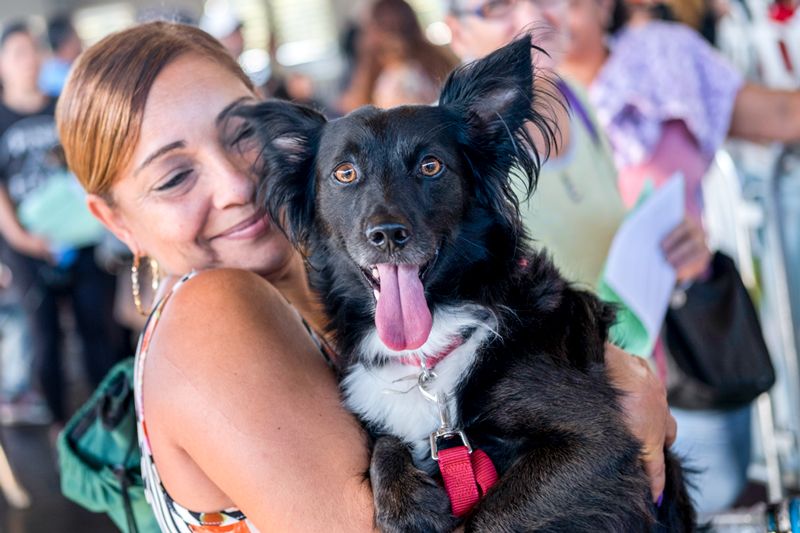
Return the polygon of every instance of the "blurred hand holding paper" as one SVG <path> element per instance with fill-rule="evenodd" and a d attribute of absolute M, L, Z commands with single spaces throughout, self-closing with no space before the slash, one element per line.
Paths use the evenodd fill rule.
<path fill-rule="evenodd" d="M 658 337 L 676 281 L 675 271 L 665 258 L 660 243 L 685 217 L 684 176 L 677 172 L 662 186 L 645 198 L 625 220 L 617 232 L 611 244 L 604 274 L 604 281 L 639 319 L 652 340 Z"/>
<path fill-rule="evenodd" d="M 99 243 L 104 233 L 104 228 L 91 214 L 86 205 L 86 195 L 74 176 L 68 173 L 61 175 L 53 176 L 33 194 L 29 195 L 18 207 L 17 213 L 20 221 L 27 231 L 46 238 L 53 245 L 60 248 L 79 248 Z"/>

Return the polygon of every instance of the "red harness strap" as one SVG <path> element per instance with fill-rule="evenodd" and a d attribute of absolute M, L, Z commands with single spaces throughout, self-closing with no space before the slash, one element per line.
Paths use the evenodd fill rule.
<path fill-rule="evenodd" d="M 462 445 L 450 448 L 438 450 L 439 465 L 445 488 L 451 502 L 452 511 L 455 516 L 461 517 L 469 513 L 490 488 L 498 481 L 498 475 L 494 466 L 489 457 L 481 450 L 474 450 L 471 454 L 466 447 Z"/>
<path fill-rule="evenodd" d="M 498 474 L 491 460 L 484 451 L 470 449 L 462 431 L 451 431 L 451 428 L 443 427 L 431 436 L 433 458 L 438 461 L 445 489 L 451 502 L 452 513 L 459 518 L 470 512 L 485 494 L 498 480 Z M 463 338 L 457 338 L 443 350 L 431 357 L 425 358 L 418 354 L 414 354 L 400 358 L 402 364 L 418 366 L 427 371 L 432 371 L 435 366 L 463 344 Z M 463 441 L 462 445 L 438 450 L 437 438 L 458 434 Z"/>

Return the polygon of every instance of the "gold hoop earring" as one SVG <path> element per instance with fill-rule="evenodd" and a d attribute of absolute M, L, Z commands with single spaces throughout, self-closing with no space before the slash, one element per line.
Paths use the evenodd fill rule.
<path fill-rule="evenodd" d="M 149 260 L 149 264 L 151 276 L 151 286 L 153 293 L 154 298 L 159 287 L 161 279 L 160 271 L 158 262 L 155 259 L 151 258 Z"/>
<path fill-rule="evenodd" d="M 131 269 L 131 287 L 134 304 L 139 314 L 145 317 L 149 316 L 149 311 L 145 310 L 142 304 L 141 293 L 141 288 L 139 276 L 141 269 L 141 260 L 139 256 L 135 254 Z M 154 297 L 160 282 L 160 275 L 158 263 L 154 259 L 149 258 L 148 263 L 151 276 L 151 285 Z"/>

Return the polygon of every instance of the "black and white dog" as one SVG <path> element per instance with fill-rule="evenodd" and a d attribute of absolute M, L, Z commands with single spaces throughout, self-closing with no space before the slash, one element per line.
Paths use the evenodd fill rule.
<path fill-rule="evenodd" d="M 501 478 L 466 519 L 467 532 L 692 531 L 694 514 L 686 494 L 679 463 L 667 452 L 667 485 L 661 506 L 654 506 L 640 456 L 640 445 L 624 425 L 616 391 L 610 384 L 604 368 L 604 345 L 614 312 L 593 295 L 569 286 L 544 254 L 532 252 L 526 242 L 509 176 L 517 165 L 533 190 L 540 161 L 526 126 L 532 126 L 551 139 L 553 129 L 537 109 L 540 96 L 533 83 L 529 36 L 450 74 L 436 106 L 406 106 L 388 110 L 366 107 L 331 122 L 313 110 L 285 102 L 270 101 L 238 108 L 233 115 L 245 118 L 236 138 L 253 138 L 261 154 L 259 166 L 266 209 L 308 256 L 313 283 L 324 302 L 334 336 L 345 404 L 359 415 L 375 439 L 369 475 L 375 497 L 377 526 L 386 531 L 450 531 L 459 523 L 440 484 L 428 437 L 441 425 L 440 411 L 495 463 Z"/>

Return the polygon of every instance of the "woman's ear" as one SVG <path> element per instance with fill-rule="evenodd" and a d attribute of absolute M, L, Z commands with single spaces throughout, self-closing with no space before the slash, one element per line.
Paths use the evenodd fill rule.
<path fill-rule="evenodd" d="M 123 218 L 109 203 L 105 198 L 95 194 L 88 194 L 86 200 L 87 206 L 92 215 L 96 218 L 121 241 L 126 244 L 133 253 L 139 255 L 143 254 Z"/>

